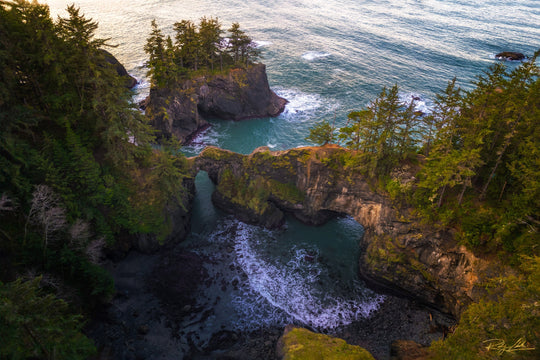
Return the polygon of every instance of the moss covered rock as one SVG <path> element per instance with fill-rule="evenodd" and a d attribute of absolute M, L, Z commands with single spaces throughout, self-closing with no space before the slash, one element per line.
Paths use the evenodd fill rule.
<path fill-rule="evenodd" d="M 464 247 L 458 244 L 451 231 L 432 227 L 421 222 L 414 214 L 413 209 L 394 200 L 394 196 L 375 184 L 376 180 L 365 176 L 365 170 L 356 153 L 336 145 L 328 145 L 321 147 L 304 147 L 281 151 L 271 151 L 266 147 L 257 148 L 248 156 L 208 146 L 199 156 L 190 160 L 196 171 L 205 170 L 216 185 L 216 193 L 213 197 L 215 205 L 237 216 L 240 220 L 272 228 L 280 226 L 283 222 L 283 213 L 290 213 L 304 223 L 319 225 L 338 215 L 348 215 L 364 226 L 365 234 L 359 243 L 362 253 L 359 263 L 360 274 L 371 285 L 416 299 L 457 316 L 475 297 L 482 261 Z M 414 168 L 405 164 L 396 168 L 392 179 L 397 186 L 414 186 Z"/>
<path fill-rule="evenodd" d="M 368 351 L 361 347 L 348 344 L 342 339 L 337 338 L 322 334 L 317 334 L 306 329 L 289 326 L 285 330 L 284 334 L 279 341 L 277 350 L 278 358 L 285 360 L 314 360 L 318 359 L 331 360 L 374 360 L 374 358 Z"/>

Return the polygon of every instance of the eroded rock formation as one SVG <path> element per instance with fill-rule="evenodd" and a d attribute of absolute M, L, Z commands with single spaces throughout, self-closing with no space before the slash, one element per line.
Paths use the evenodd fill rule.
<path fill-rule="evenodd" d="M 246 221 L 258 223 L 268 227 L 279 226 L 283 221 L 283 212 L 289 212 L 306 223 L 320 224 L 339 214 L 348 214 L 365 227 L 365 235 L 360 244 L 363 250 L 360 262 L 361 275 L 372 284 L 415 298 L 457 316 L 466 305 L 474 299 L 481 261 L 463 247 L 457 244 L 450 230 L 433 228 L 422 224 L 412 214 L 411 209 L 394 204 L 388 196 L 375 190 L 375 186 L 362 174 L 362 170 L 355 162 L 351 152 L 335 145 L 330 145 L 323 147 L 309 147 L 273 152 L 264 147 L 257 149 L 250 155 L 242 155 L 210 146 L 197 157 L 192 159 L 195 169 L 206 171 L 216 185 L 215 204 Z M 400 182 L 414 181 L 413 171 L 404 167 L 396 175 Z"/>
<path fill-rule="evenodd" d="M 129 89 L 133 88 L 137 84 L 137 80 L 132 76 L 128 73 L 123 64 L 118 61 L 111 53 L 103 49 L 99 49 L 98 51 L 102 52 L 104 56 L 106 62 L 113 66 L 119 76 L 124 79 L 125 87 L 129 88 Z"/>
<path fill-rule="evenodd" d="M 167 137 L 174 136 L 183 142 L 187 142 L 194 133 L 208 124 L 205 118 L 212 117 L 231 120 L 240 120 L 252 118 L 271 117 L 279 115 L 283 110 L 286 103 L 285 99 L 279 97 L 269 88 L 265 64 L 250 65 L 247 69 L 239 68 L 230 70 L 226 75 L 203 76 L 184 81 L 174 89 L 160 88 L 152 88 L 145 104 L 146 112 L 154 128 L 158 130 L 160 136 Z"/>

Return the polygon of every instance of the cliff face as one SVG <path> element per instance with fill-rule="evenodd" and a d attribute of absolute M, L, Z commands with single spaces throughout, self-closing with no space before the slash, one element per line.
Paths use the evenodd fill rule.
<path fill-rule="evenodd" d="M 124 81 L 126 87 L 130 89 L 134 87 L 137 84 L 137 80 L 129 74 L 123 65 L 109 52 L 103 49 L 99 49 L 98 51 L 103 53 L 104 59 L 106 62 L 114 67 L 117 73 Z"/>
<path fill-rule="evenodd" d="M 178 201 L 171 201 L 166 204 L 163 209 L 163 222 L 168 225 L 168 232 L 165 238 L 160 239 L 160 235 L 155 233 L 142 233 L 132 234 L 126 233 L 122 235 L 118 236 L 112 248 L 108 249 L 108 256 L 114 259 L 121 259 L 125 257 L 130 250 L 134 249 L 141 253 L 148 254 L 154 253 L 164 246 L 180 242 L 186 238 L 190 231 L 191 213 L 195 191 L 194 177 L 188 177 L 183 180 L 183 185 L 186 191 Z"/>
<path fill-rule="evenodd" d="M 244 69 L 232 69 L 226 75 L 205 76 L 187 80 L 175 89 L 151 89 L 150 94 L 146 102 L 146 111 L 153 126 L 165 137 L 175 136 L 185 143 L 199 129 L 207 125 L 205 117 L 213 117 L 230 120 L 239 120 L 263 117 L 273 117 L 279 115 L 283 110 L 286 103 L 285 99 L 279 97 L 269 88 L 265 64 L 256 64 Z"/>
<path fill-rule="evenodd" d="M 395 206 L 385 194 L 377 193 L 362 174 L 350 152 L 337 146 L 327 146 L 318 148 L 301 148 L 271 153 L 267 148 L 260 148 L 246 156 L 215 148 L 208 148 L 192 160 L 196 169 L 207 171 L 210 177 L 217 185 L 215 195 L 216 205 L 235 214 L 242 220 L 261 224 L 268 227 L 280 226 L 283 221 L 283 212 L 289 212 L 306 223 L 320 224 L 339 214 L 348 214 L 365 227 L 365 234 L 359 245 L 363 248 L 360 266 L 362 276 L 372 284 L 419 299 L 444 311 L 457 315 L 473 298 L 481 262 L 468 251 L 456 243 L 450 231 L 436 229 L 423 225 L 411 215 L 410 209 Z"/>

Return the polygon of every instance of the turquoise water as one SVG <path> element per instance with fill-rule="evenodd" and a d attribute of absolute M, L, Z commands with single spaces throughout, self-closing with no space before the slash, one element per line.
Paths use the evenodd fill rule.
<path fill-rule="evenodd" d="M 278 150 L 307 145 L 305 138 L 313 124 L 325 118 L 341 125 L 350 111 L 361 108 L 376 96 L 383 86 L 400 85 L 402 98 L 419 97 L 421 110 L 428 111 L 435 93 L 455 76 L 460 86 L 469 89 L 473 79 L 495 61 L 494 54 L 503 51 L 516 51 L 531 55 L 540 47 L 540 2 L 536 0 L 389 0 L 385 1 L 335 0 L 128 0 L 101 0 L 47 1 L 54 16 L 65 13 L 61 10 L 74 1 L 86 15 L 100 22 L 99 36 L 109 38 L 117 47 L 111 50 L 133 75 L 141 81 L 135 90 L 137 99 L 142 99 L 148 92 L 143 46 L 150 31 L 150 21 L 155 18 L 165 32 L 170 31 L 173 23 L 182 19 L 198 20 L 202 16 L 217 16 L 226 30 L 234 20 L 238 22 L 260 46 L 272 89 L 290 101 L 283 114 L 277 117 L 235 122 L 212 120 L 213 127 L 198 137 L 194 144 L 183 149 L 187 155 L 194 155 L 208 144 L 247 154 L 260 145 Z M 208 333 L 221 329 L 252 329 L 266 325 L 272 326 L 295 322 L 321 329 L 332 329 L 364 316 L 375 310 L 383 298 L 364 289 L 356 277 L 359 239 L 363 228 L 350 218 L 337 219 L 322 227 L 310 228 L 288 218 L 286 230 L 269 231 L 241 223 L 217 211 L 211 204 L 210 197 L 213 186 L 203 173 L 197 177 L 198 192 L 194 212 L 193 231 L 185 246 L 211 257 L 213 262 L 207 268 L 213 280 L 200 296 L 201 306 L 210 309 L 213 314 L 201 322 Z"/>

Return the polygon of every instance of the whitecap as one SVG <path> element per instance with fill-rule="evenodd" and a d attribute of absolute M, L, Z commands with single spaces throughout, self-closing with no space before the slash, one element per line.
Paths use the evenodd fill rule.
<path fill-rule="evenodd" d="M 331 56 L 331 54 L 326 52 L 312 51 L 311 51 L 304 53 L 302 56 L 302 58 L 308 61 L 312 61 Z"/>
<path fill-rule="evenodd" d="M 139 80 L 138 80 L 136 85 L 134 86 L 132 90 L 134 93 L 132 99 L 135 104 L 138 104 L 145 100 L 148 95 L 149 95 L 150 89 L 150 85 L 151 85 L 147 78 L 143 78 Z"/>
<path fill-rule="evenodd" d="M 407 106 L 413 101 L 415 102 L 415 111 L 419 112 L 424 115 L 430 114 L 433 110 L 434 104 L 432 100 L 424 95 L 419 93 L 413 92 L 409 92 L 407 93 L 400 93 L 398 94 L 400 102 Z"/>
<path fill-rule="evenodd" d="M 320 95 L 316 94 L 305 93 L 301 91 L 293 89 L 276 89 L 275 91 L 277 95 L 288 100 L 288 102 L 283 113 L 279 116 L 289 121 L 298 121 L 302 122 L 310 120 L 323 105 L 324 102 Z"/>
<path fill-rule="evenodd" d="M 257 48 L 265 47 L 269 46 L 273 44 L 271 41 L 256 40 L 252 42 L 254 42 Z"/>

